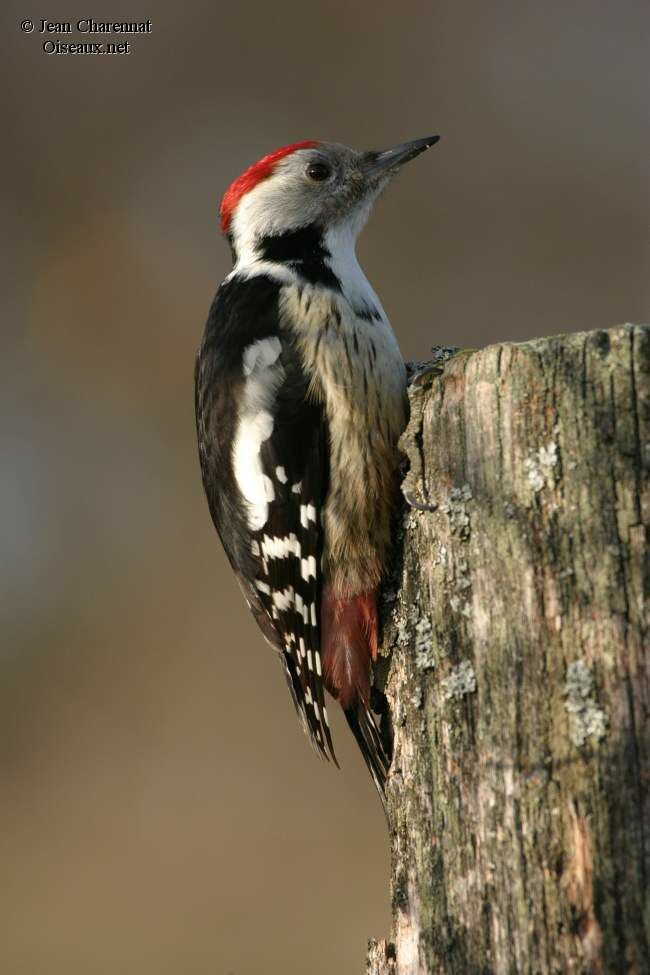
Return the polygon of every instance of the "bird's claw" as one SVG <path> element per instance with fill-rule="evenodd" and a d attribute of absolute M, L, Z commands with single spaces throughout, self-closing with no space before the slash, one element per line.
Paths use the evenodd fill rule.
<path fill-rule="evenodd" d="M 442 375 L 444 370 L 435 364 L 431 363 L 415 373 L 411 381 L 411 384 L 417 386 L 424 386 L 428 380 L 432 380 L 438 376 Z"/>
<path fill-rule="evenodd" d="M 413 497 L 411 493 L 403 490 L 403 495 L 409 506 L 419 511 L 430 512 L 436 510 L 437 506 L 435 503 L 423 502 L 419 501 Z"/>

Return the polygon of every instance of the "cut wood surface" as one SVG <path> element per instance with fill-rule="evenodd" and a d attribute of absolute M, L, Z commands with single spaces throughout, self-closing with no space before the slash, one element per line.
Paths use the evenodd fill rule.
<path fill-rule="evenodd" d="M 602 331 L 571 334 L 437 357 L 441 372 L 422 370 L 410 384 L 411 420 L 401 442 L 409 463 L 395 572 L 383 591 L 383 647 L 375 678 L 387 697 L 394 734 L 394 757 L 388 790 L 394 930 L 386 942 L 370 942 L 368 975 L 416 975 L 434 973 L 646 973 L 650 971 L 648 882 L 650 829 L 647 647 L 648 529 L 650 522 L 650 328 L 627 325 Z"/>

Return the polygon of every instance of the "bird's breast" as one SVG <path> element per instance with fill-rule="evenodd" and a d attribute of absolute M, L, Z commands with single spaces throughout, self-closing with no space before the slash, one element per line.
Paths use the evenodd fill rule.
<path fill-rule="evenodd" d="M 313 377 L 314 392 L 320 395 L 332 417 L 335 413 L 352 426 L 376 427 L 383 424 L 388 432 L 401 425 L 404 415 L 406 376 L 405 368 L 396 339 L 381 307 L 368 301 L 356 309 L 343 296 L 324 288 L 294 285 L 283 288 L 280 294 L 280 313 L 282 322 L 295 336 L 308 375 Z"/>
<path fill-rule="evenodd" d="M 311 393 L 324 403 L 327 418 L 330 448 L 330 484 L 325 508 L 326 562 L 338 593 L 372 589 L 378 582 L 390 536 L 390 518 L 394 503 L 398 440 L 406 421 L 406 371 L 398 346 L 387 319 L 379 307 L 355 310 L 345 298 L 325 289 L 306 287 L 286 287 L 281 294 L 280 304 L 282 321 L 295 335 L 307 374 L 311 376 Z"/>

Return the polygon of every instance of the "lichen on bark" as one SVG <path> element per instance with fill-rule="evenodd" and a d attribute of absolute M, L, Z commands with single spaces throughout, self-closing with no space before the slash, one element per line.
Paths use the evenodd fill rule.
<path fill-rule="evenodd" d="M 395 573 L 384 588 L 382 659 L 375 678 L 386 694 L 394 733 L 394 757 L 388 789 L 394 927 L 389 944 L 373 942 L 368 959 L 369 975 L 451 973 L 647 972 L 650 923 L 648 679 L 646 671 L 650 438 L 650 328 L 627 325 L 608 330 L 560 336 L 436 358 L 439 372 L 419 369 L 410 387 L 411 419 L 401 443 L 409 462 Z"/>

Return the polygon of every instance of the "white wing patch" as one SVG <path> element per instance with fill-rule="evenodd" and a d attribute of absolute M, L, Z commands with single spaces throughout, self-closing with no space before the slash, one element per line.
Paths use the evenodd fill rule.
<path fill-rule="evenodd" d="M 248 376 L 255 371 L 260 371 L 270 366 L 276 361 L 280 354 L 281 350 L 281 344 L 279 338 L 275 337 L 264 338 L 253 343 L 246 348 L 243 355 L 243 371 L 245 376 Z"/>
<path fill-rule="evenodd" d="M 281 343 L 278 337 L 270 337 L 255 342 L 246 348 L 243 355 L 242 366 L 245 378 L 240 415 L 233 444 L 233 470 L 237 484 L 248 505 L 248 523 L 251 530 L 257 531 L 265 525 L 268 517 L 268 504 L 276 498 L 272 480 L 263 470 L 260 453 L 262 445 L 272 434 L 274 423 L 271 411 L 276 392 L 284 377 L 284 370 L 278 359 L 281 352 Z"/>
<path fill-rule="evenodd" d="M 239 423 L 233 449 L 233 467 L 236 480 L 242 494 L 248 503 L 248 522 L 251 529 L 258 530 L 265 525 L 268 515 L 268 502 L 274 499 L 274 489 L 271 479 L 263 472 L 260 453 L 262 443 L 271 436 L 273 429 L 273 418 L 269 412 L 263 411 L 256 414 L 242 416 Z"/>

